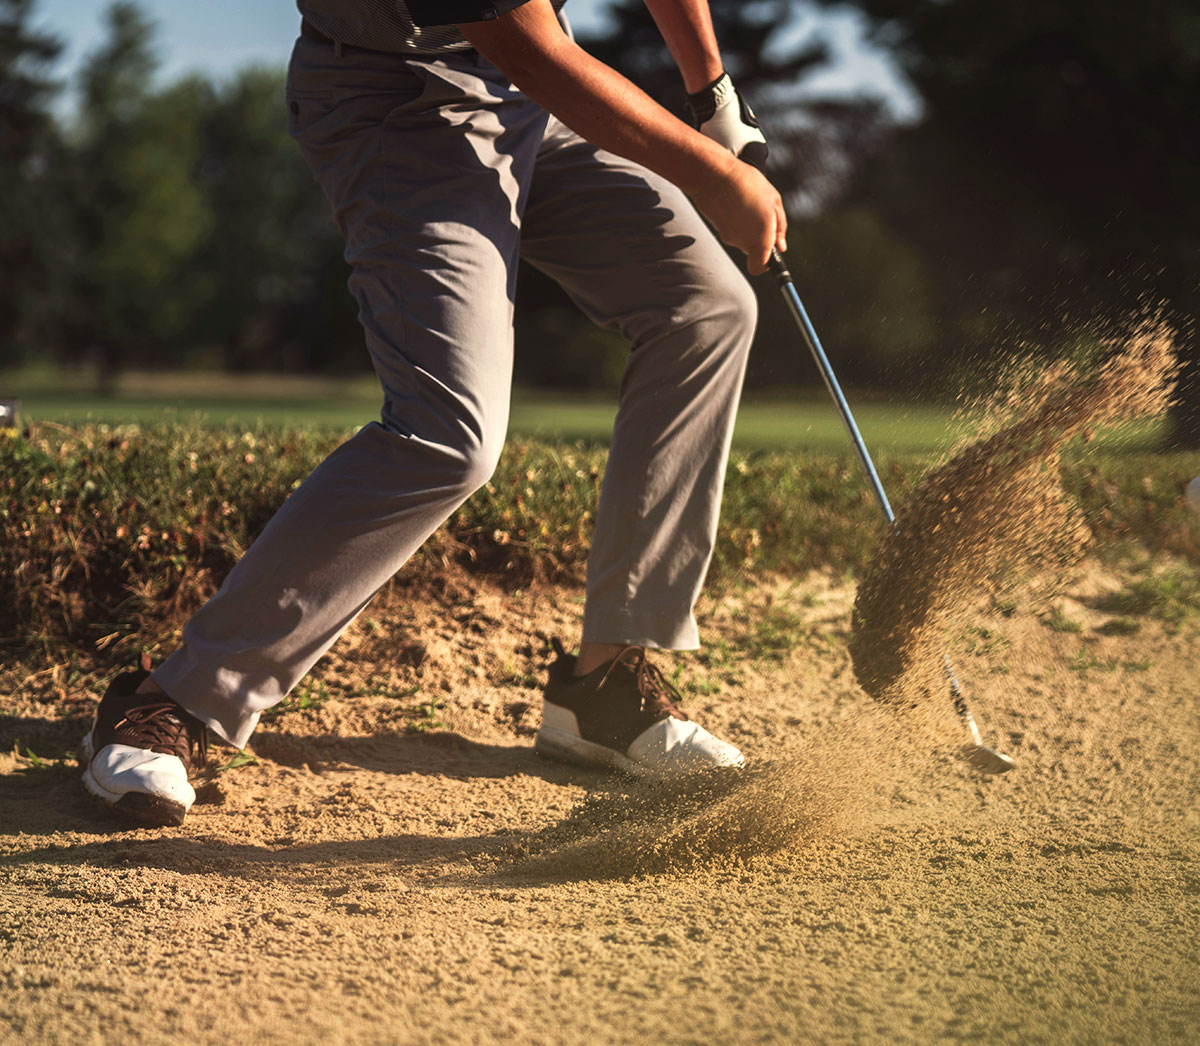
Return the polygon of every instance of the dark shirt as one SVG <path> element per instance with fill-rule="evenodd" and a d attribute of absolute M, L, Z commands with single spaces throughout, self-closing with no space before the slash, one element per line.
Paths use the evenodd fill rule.
<path fill-rule="evenodd" d="M 381 0 L 297 0 L 297 5 L 303 17 L 327 37 L 345 44 L 373 50 L 401 53 L 434 54 L 470 50 L 471 46 L 455 27 L 456 23 L 491 20 L 522 5 L 528 0 Z M 561 8 L 565 0 L 553 0 L 555 10 Z"/>

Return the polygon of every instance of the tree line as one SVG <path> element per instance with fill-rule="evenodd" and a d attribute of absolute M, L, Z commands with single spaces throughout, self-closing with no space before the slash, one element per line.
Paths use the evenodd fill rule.
<path fill-rule="evenodd" d="M 1006 345 L 1048 355 L 1075 349 L 1090 322 L 1162 302 L 1183 333 L 1188 366 L 1176 441 L 1200 446 L 1200 357 L 1190 325 L 1200 301 L 1200 19 L 1191 0 L 1147 0 L 1133 8 L 1113 0 L 1047 0 L 996 6 L 983 0 L 854 0 L 868 37 L 891 55 L 920 99 L 921 117 L 899 124 L 882 97 L 819 95 L 808 85 L 832 60 L 817 16 L 833 0 L 711 0 L 712 13 L 730 70 L 753 103 L 772 146 L 769 173 L 785 194 L 793 220 L 789 263 L 844 381 L 949 395 Z M 156 75 L 156 28 L 137 4 L 120 0 L 105 14 L 104 37 L 77 70 L 68 118 L 55 72 L 60 43 L 32 28 L 37 0 L 0 0 L 0 368 L 35 360 L 91 365 L 103 385 L 131 366 L 341 372 L 367 367 L 338 238 L 324 200 L 285 130 L 282 69 L 245 68 L 222 82 L 196 74 L 163 84 Z M 523 269 L 519 285 L 517 377 L 528 384 L 597 387 L 616 384 L 624 350 L 611 336 L 593 329 L 546 279 Z M 616 0 L 605 33 L 583 43 L 678 112 L 683 88 L 641 0 Z M 813 378 L 770 281 L 758 281 L 763 313 L 750 376 L 751 385 L 796 384 Z"/>

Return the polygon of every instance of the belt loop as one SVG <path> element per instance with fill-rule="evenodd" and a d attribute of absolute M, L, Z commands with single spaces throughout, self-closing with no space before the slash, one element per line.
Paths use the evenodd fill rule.
<path fill-rule="evenodd" d="M 335 57 L 340 58 L 343 56 L 343 46 L 341 40 L 334 40 L 333 49 Z"/>

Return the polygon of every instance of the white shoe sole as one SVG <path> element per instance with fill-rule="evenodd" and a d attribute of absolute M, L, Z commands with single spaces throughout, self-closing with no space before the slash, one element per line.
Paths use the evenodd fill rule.
<path fill-rule="evenodd" d="M 559 761 L 584 765 L 605 767 L 640 777 L 653 776 L 653 770 L 635 762 L 615 750 L 588 741 L 567 731 L 552 727 L 542 726 L 535 738 L 534 750 L 542 756 Z"/>
<path fill-rule="evenodd" d="M 149 826 L 181 826 L 192 804 L 146 791 L 131 790 L 123 793 L 116 793 L 106 788 L 96 779 L 91 766 L 94 754 L 90 730 L 81 743 L 78 752 L 78 759 L 83 764 L 82 783 L 86 792 L 104 807 Z"/>

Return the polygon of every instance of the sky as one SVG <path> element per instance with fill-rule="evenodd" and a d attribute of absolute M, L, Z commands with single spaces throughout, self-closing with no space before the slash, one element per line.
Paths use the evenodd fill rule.
<path fill-rule="evenodd" d="M 285 65 L 300 21 L 294 2 L 287 0 L 138 0 L 157 25 L 161 59 L 160 77 L 167 82 L 185 73 L 199 71 L 219 79 L 248 64 Z M 861 89 L 885 96 L 899 115 L 910 115 L 915 107 L 884 56 L 874 52 L 863 42 L 859 17 L 848 10 L 821 16 L 837 59 L 836 67 L 811 79 L 811 90 L 854 92 Z M 110 0 L 35 0 L 33 25 L 61 39 L 65 50 L 54 71 L 57 78 L 68 82 L 82 57 L 102 41 L 102 16 Z M 609 0 L 570 0 L 566 9 L 577 31 L 603 27 Z M 811 31 L 813 20 L 801 18 L 792 29 L 796 37 Z M 60 103 L 69 109 L 70 96 L 66 93 Z"/>

